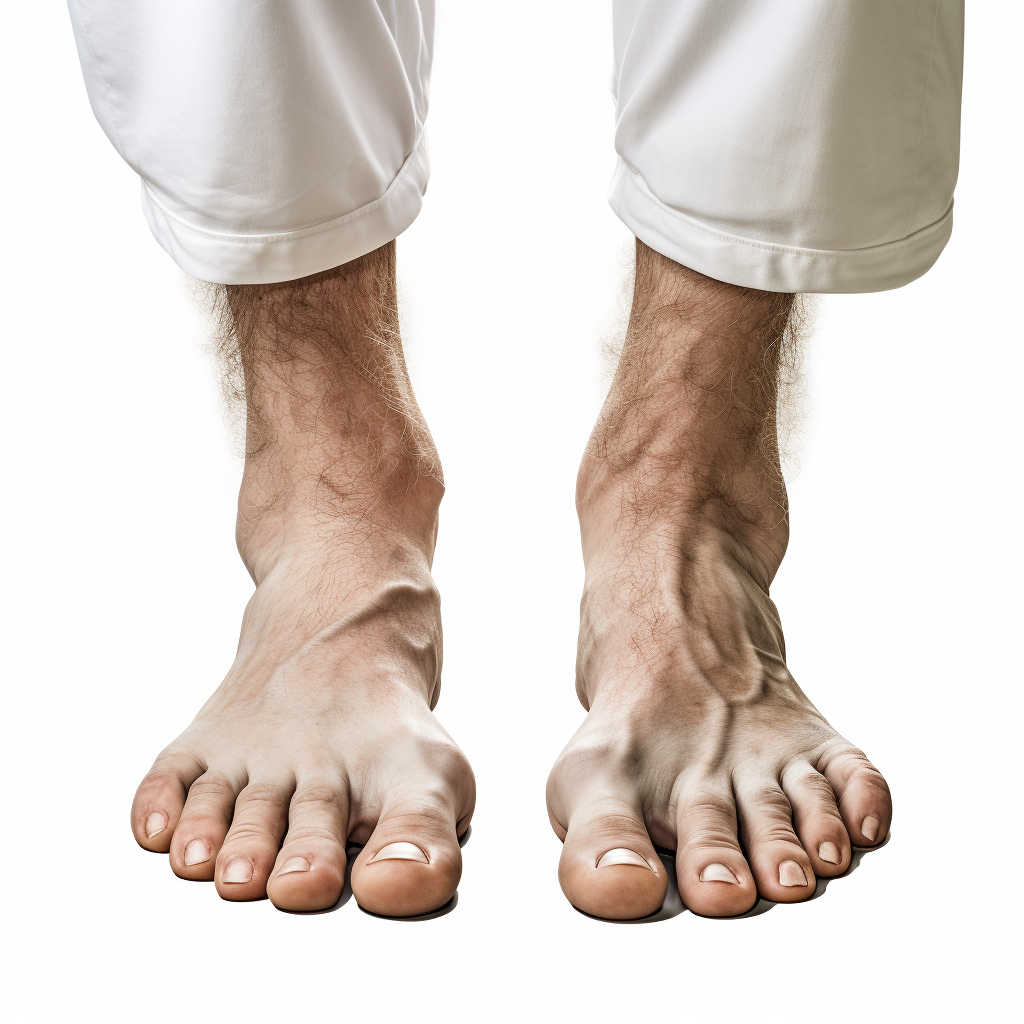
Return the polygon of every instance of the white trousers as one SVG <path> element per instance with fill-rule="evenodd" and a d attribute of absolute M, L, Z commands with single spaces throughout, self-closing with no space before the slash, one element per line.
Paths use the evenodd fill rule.
<path fill-rule="evenodd" d="M 784 292 L 851 292 L 897 288 L 926 272 L 950 237 L 958 163 L 964 0 L 614 0 L 617 167 L 609 199 L 617 215 L 645 243 L 678 263 L 732 284 Z M 418 215 L 429 172 L 423 138 L 432 54 L 434 0 L 68 0 L 91 106 L 112 144 L 142 178 L 144 211 L 155 237 L 185 272 L 220 283 L 264 283 L 304 277 L 351 260 L 397 237 Z"/>

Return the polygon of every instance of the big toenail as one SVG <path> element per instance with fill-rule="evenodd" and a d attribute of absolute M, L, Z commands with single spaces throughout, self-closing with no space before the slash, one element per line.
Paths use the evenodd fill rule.
<path fill-rule="evenodd" d="M 806 886 L 807 882 L 806 876 L 802 867 L 798 862 L 788 860 L 781 863 L 779 867 L 779 880 L 781 885 L 789 887 Z"/>
<path fill-rule="evenodd" d="M 873 843 L 877 836 L 879 825 L 879 820 L 874 815 L 870 815 L 864 818 L 861 827 L 861 832 L 868 841 Z"/>
<path fill-rule="evenodd" d="M 821 844 L 818 849 L 818 857 L 824 862 L 831 864 L 839 864 L 842 858 L 838 848 L 834 843 L 827 841 Z"/>
<path fill-rule="evenodd" d="M 369 864 L 378 861 L 392 859 L 416 861 L 422 863 L 428 863 L 428 857 L 419 847 L 412 843 L 406 842 L 395 842 L 382 848 L 370 859 Z"/>
<path fill-rule="evenodd" d="M 706 866 L 701 872 L 698 879 L 703 882 L 725 882 L 733 884 L 739 884 L 739 881 L 735 874 L 725 865 L 718 863 L 713 863 Z"/>
<path fill-rule="evenodd" d="M 223 882 L 236 884 L 249 882 L 252 878 L 254 872 L 252 863 L 246 858 L 239 857 L 229 862 L 224 871 L 223 876 Z"/>
<path fill-rule="evenodd" d="M 617 848 L 608 851 L 597 862 L 597 868 L 616 865 L 627 865 L 644 867 L 651 871 L 651 866 L 648 861 L 632 850 L 621 848 Z"/>
<path fill-rule="evenodd" d="M 147 817 L 145 825 L 147 838 L 151 838 L 164 830 L 167 825 L 167 816 L 161 812 L 153 812 Z"/>
<path fill-rule="evenodd" d="M 184 862 L 186 866 L 191 866 L 202 863 L 208 860 L 212 853 L 212 849 L 209 843 L 203 839 L 194 839 L 185 847 L 184 854 Z"/>
<path fill-rule="evenodd" d="M 310 869 L 310 864 L 305 858 L 297 856 L 291 858 L 285 862 L 278 873 L 280 875 L 297 872 L 308 872 Z"/>

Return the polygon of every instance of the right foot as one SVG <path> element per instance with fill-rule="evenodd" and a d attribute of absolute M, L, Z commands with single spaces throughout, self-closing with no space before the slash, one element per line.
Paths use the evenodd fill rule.
<path fill-rule="evenodd" d="M 468 828 L 476 796 L 469 762 L 431 713 L 439 692 L 441 657 L 440 600 L 429 576 L 442 486 L 432 444 L 411 392 L 395 333 L 393 244 L 337 270 L 302 282 L 228 290 L 242 351 L 248 404 L 246 468 L 239 502 L 238 547 L 258 587 L 245 612 L 237 657 L 225 680 L 188 729 L 162 752 L 136 792 L 131 825 L 141 847 L 170 854 L 171 867 L 182 879 L 213 880 L 225 900 L 269 898 L 283 910 L 316 910 L 336 904 L 345 883 L 347 843 L 366 844 L 352 867 L 352 892 L 363 909 L 392 917 L 432 912 L 450 900 L 462 874 L 459 838 Z"/>

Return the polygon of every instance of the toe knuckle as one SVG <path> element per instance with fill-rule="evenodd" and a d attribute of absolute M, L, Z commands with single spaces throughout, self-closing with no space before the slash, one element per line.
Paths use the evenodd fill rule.
<path fill-rule="evenodd" d="M 294 793 L 291 800 L 291 807 L 293 812 L 300 811 L 327 812 L 340 808 L 342 801 L 342 795 L 338 786 L 325 782 L 308 784 Z"/>
<path fill-rule="evenodd" d="M 248 784 L 239 796 L 239 800 L 254 807 L 268 806 L 277 807 L 281 806 L 286 802 L 287 794 L 283 786 L 262 782 L 255 782 Z"/>
<path fill-rule="evenodd" d="M 340 837 L 329 826 L 310 823 L 289 830 L 287 839 L 287 843 L 325 840 L 334 843 L 340 842 Z"/>

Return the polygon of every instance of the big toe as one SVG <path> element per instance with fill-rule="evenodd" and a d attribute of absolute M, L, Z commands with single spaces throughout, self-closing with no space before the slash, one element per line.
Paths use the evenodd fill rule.
<path fill-rule="evenodd" d="M 469 825 L 475 802 L 475 781 L 467 760 L 453 743 L 430 743 L 419 761 L 407 761 L 390 786 L 390 795 L 365 846 L 352 866 L 352 892 L 361 908 L 384 917 L 411 917 L 430 913 L 443 907 L 454 897 L 462 872 L 462 856 L 457 835 Z"/>
<path fill-rule="evenodd" d="M 462 860 L 457 836 L 455 815 L 440 807 L 420 806 L 394 809 L 383 816 L 353 866 L 352 890 L 360 907 L 372 913 L 393 917 L 412 917 L 438 910 L 452 899 L 461 876 Z"/>
<path fill-rule="evenodd" d="M 559 864 L 559 881 L 566 896 L 577 909 L 597 917 L 618 920 L 638 919 L 657 912 L 664 903 L 667 890 L 667 874 L 654 849 L 642 819 L 634 808 L 606 806 L 593 809 L 590 814 L 575 816 L 570 820 Z"/>

